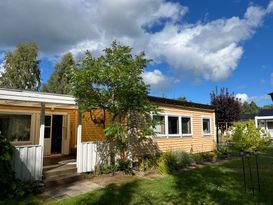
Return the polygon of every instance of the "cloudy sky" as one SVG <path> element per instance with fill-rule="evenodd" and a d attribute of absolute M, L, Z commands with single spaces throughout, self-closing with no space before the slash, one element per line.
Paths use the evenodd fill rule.
<path fill-rule="evenodd" d="M 89 50 L 96 56 L 100 55 L 102 50 L 110 45 L 113 40 L 117 40 L 122 43 L 133 47 L 135 53 L 145 51 L 146 55 L 153 60 L 143 75 L 144 80 L 151 85 L 151 94 L 159 96 L 174 98 L 185 95 L 188 100 L 196 102 L 209 103 L 209 93 L 217 87 L 227 87 L 244 101 L 254 101 L 260 105 L 272 103 L 266 94 L 273 91 L 273 0 L 231 0 L 227 1 L 211 0 L 187 0 L 175 1 L 153 0 L 38 0 L 0 0 L 0 71 L 4 54 L 15 47 L 17 43 L 27 41 L 36 41 L 40 50 L 42 77 L 43 83 L 47 80 L 53 70 L 53 65 L 64 52 L 71 51 L 77 58 L 84 50 Z"/>

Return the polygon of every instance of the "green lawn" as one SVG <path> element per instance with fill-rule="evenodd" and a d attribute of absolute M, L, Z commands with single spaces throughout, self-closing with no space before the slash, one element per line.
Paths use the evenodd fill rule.
<path fill-rule="evenodd" d="M 241 159 L 227 161 L 224 163 L 207 166 L 189 171 L 152 180 L 137 180 L 126 184 L 118 185 L 112 185 L 100 190 L 72 198 L 55 202 L 49 204 L 63 204 L 67 205 L 86 204 L 192 204 L 196 205 L 201 204 L 222 204 L 234 205 L 245 204 L 273 204 L 273 149 L 270 149 L 267 153 L 260 156 L 259 164 L 260 164 L 260 174 L 261 192 L 259 193 L 256 187 L 254 198 L 252 194 L 250 187 L 246 193 L 244 190 Z M 37 200 L 26 200 L 31 204 L 38 204 Z M 254 179 L 256 182 L 256 173 L 253 165 L 253 171 Z M 247 181 L 249 181 L 249 173 L 246 169 Z"/>

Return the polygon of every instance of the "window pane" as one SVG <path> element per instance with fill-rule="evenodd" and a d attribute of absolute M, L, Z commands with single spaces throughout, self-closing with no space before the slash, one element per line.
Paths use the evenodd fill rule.
<path fill-rule="evenodd" d="M 206 133 L 210 133 L 210 119 L 203 119 L 203 132 Z"/>
<path fill-rule="evenodd" d="M 191 118 L 187 117 L 182 117 L 182 134 L 191 134 Z"/>
<path fill-rule="evenodd" d="M 178 117 L 168 117 L 168 128 L 169 134 L 178 134 Z"/>
<path fill-rule="evenodd" d="M 163 116 L 154 116 L 154 120 L 158 123 L 155 127 L 154 131 L 156 132 L 154 133 L 161 134 L 165 134 L 165 117 Z"/>
<path fill-rule="evenodd" d="M 3 136 L 7 138 L 11 141 L 29 141 L 30 139 L 31 119 L 31 115 L 23 115 L 5 114 L 0 114 L 0 131 Z"/>
<path fill-rule="evenodd" d="M 51 126 L 51 116 L 45 116 L 45 126 Z"/>
<path fill-rule="evenodd" d="M 50 138 L 50 129 L 51 131 L 50 127 L 46 127 L 45 129 L 44 138 Z"/>

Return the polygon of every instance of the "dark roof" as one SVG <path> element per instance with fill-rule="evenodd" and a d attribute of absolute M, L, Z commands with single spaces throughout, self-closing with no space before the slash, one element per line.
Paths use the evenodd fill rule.
<path fill-rule="evenodd" d="M 269 95 L 270 95 L 273 102 L 273 92 L 268 94 Z"/>
<path fill-rule="evenodd" d="M 251 119 L 254 120 L 254 119 L 256 115 L 257 114 L 240 114 L 240 120 L 243 121 L 247 121 Z"/>
<path fill-rule="evenodd" d="M 273 109 L 261 109 L 259 113 L 258 112 L 258 116 L 273 116 Z"/>
<path fill-rule="evenodd" d="M 191 102 L 183 101 L 172 99 L 165 98 L 152 96 L 147 97 L 153 102 L 165 104 L 174 105 L 182 106 L 187 107 L 191 107 L 205 109 L 209 109 L 214 110 L 213 106 L 205 104 L 195 103 Z"/>

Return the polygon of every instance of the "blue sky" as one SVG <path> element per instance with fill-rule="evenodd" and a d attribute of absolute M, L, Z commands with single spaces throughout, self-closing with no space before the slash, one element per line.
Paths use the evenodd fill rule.
<path fill-rule="evenodd" d="M 144 80 L 151 85 L 151 94 L 172 98 L 183 96 L 194 102 L 209 103 L 209 93 L 217 87 L 228 87 L 230 92 L 234 92 L 243 100 L 254 101 L 260 106 L 273 103 L 266 94 L 273 91 L 273 68 L 272 53 L 273 43 L 272 39 L 273 33 L 273 2 L 269 0 L 232 0 L 228 1 L 210 0 L 187 0 L 177 1 L 149 0 L 141 2 L 136 0 L 129 1 L 119 0 L 113 1 L 109 0 L 93 1 L 86 0 L 78 1 L 66 1 L 62 0 L 54 1 L 40 1 L 30 0 L 23 2 L 16 0 L 2 0 L 0 4 L 0 65 L 6 51 L 14 49 L 16 44 L 23 41 L 36 41 L 40 49 L 42 79 L 45 83 L 54 69 L 54 64 L 62 54 L 70 50 L 77 59 L 86 50 L 90 50 L 94 56 L 99 56 L 103 48 L 108 47 L 114 39 L 134 48 L 135 54 L 144 50 L 148 57 L 154 60 L 148 67 L 143 75 Z"/>

